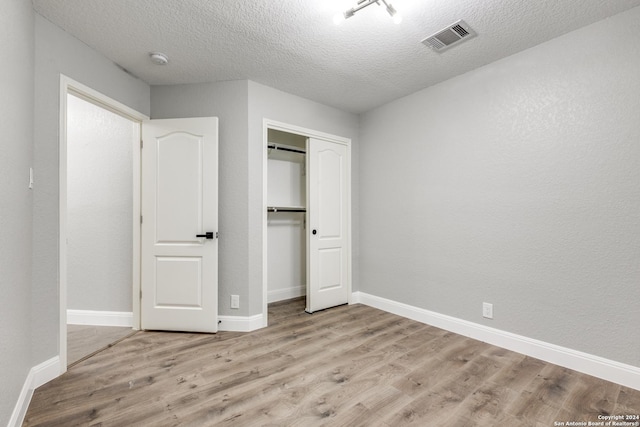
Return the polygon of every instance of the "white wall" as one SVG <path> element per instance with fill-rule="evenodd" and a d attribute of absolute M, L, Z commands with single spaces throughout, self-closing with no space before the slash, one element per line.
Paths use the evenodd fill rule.
<path fill-rule="evenodd" d="M 67 106 L 67 187 L 67 254 L 68 264 L 67 281 L 68 309 L 125 312 L 132 312 L 132 261 L 133 169 L 132 147 L 138 145 L 139 137 L 138 125 L 127 119 L 69 94 Z"/>
<path fill-rule="evenodd" d="M 268 214 L 267 248 L 268 260 L 267 272 L 268 276 L 268 302 L 280 301 L 306 295 L 306 248 L 305 213 L 291 213 L 281 212 Z"/>
<path fill-rule="evenodd" d="M 640 66 L 640 8 L 636 8 L 373 110 L 362 117 L 360 195 L 361 291 L 636 366 L 640 366 L 640 342 L 638 338 L 640 287 Z M 494 303 L 494 321 L 481 318 L 482 301 Z"/>
<path fill-rule="evenodd" d="M 37 184 L 33 194 L 33 243 L 32 328 L 32 365 L 36 365 L 58 354 L 59 335 L 58 262 L 59 195 L 58 190 L 59 101 L 60 81 L 61 73 L 114 99 L 144 114 L 149 115 L 149 99 L 150 89 L 148 85 L 126 73 L 112 62 L 40 16 L 36 14 L 35 25 L 35 98 L 34 165 Z"/>
<path fill-rule="evenodd" d="M 32 194 L 28 187 L 28 170 L 32 163 L 33 132 L 34 18 L 31 2 L 20 0 L 3 0 L 0 16 L 0 25 L 2 32 L 0 39 L 0 55 L 6 61 L 0 69 L 0 132 L 2 136 L 0 147 L 0 268 L 0 287 L 2 297 L 0 301 L 0 392 L 0 425 L 7 425 L 23 384 L 31 367 L 30 319 L 32 234 L 31 220 L 32 208 Z"/>

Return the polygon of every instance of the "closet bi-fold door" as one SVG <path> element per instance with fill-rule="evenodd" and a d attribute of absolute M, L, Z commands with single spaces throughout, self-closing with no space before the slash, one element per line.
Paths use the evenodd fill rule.
<path fill-rule="evenodd" d="M 349 298 L 349 232 L 349 153 L 346 145 L 313 138 L 307 140 L 307 213 L 308 217 L 307 232 L 307 284 L 306 311 L 310 313 L 327 308 L 347 303 Z"/>

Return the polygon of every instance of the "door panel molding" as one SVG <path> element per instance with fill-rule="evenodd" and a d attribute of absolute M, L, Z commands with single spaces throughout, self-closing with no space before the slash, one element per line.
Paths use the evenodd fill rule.
<path fill-rule="evenodd" d="M 197 332 L 216 332 L 218 327 L 218 239 L 212 238 L 218 232 L 218 119 L 214 117 L 153 120 L 143 123 L 142 184 L 142 210 L 141 261 L 141 325 L 143 329 Z"/>
<path fill-rule="evenodd" d="M 349 157 L 348 146 L 317 138 L 307 138 L 307 149 L 307 279 L 306 311 L 310 313 L 343 304 L 348 303 L 351 293 L 350 279 L 348 267 L 350 263 L 350 240 L 349 236 L 350 224 L 348 209 L 349 203 L 347 196 L 349 192 Z"/>

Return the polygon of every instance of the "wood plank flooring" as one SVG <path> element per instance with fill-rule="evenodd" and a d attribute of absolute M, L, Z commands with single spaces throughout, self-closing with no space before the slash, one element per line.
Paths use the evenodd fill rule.
<path fill-rule="evenodd" d="M 67 327 L 67 362 L 68 366 L 72 366 L 76 363 L 108 347 L 135 332 L 132 328 L 128 327 L 101 326 L 85 325 L 73 325 L 69 324 Z"/>
<path fill-rule="evenodd" d="M 36 390 L 23 425 L 28 426 L 380 426 L 552 426 L 569 421 L 598 421 L 598 414 L 611 415 L 640 414 L 640 392 L 362 305 L 343 306 L 310 315 L 303 312 L 304 300 L 297 299 L 269 305 L 269 327 L 249 333 L 221 332 L 215 335 L 159 332 L 140 332 L 72 367 L 67 373 Z"/>

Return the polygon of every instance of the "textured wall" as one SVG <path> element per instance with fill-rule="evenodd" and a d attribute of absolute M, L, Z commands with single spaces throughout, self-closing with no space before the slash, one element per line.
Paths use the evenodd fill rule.
<path fill-rule="evenodd" d="M 3 0 L 0 16 L 0 25 L 2 32 L 0 39 L 0 54 L 6 61 L 0 69 L 0 130 L 2 137 L 0 149 L 0 288 L 2 297 L 0 301 L 0 392 L 0 425 L 7 425 L 31 365 L 30 320 L 31 246 L 31 230 L 32 194 L 28 187 L 28 169 L 32 163 L 33 132 L 34 18 L 31 2 L 20 0 Z"/>
<path fill-rule="evenodd" d="M 249 294 L 247 273 L 249 269 L 247 244 L 248 240 L 247 211 L 248 207 L 247 184 L 248 175 L 247 166 L 247 81 L 231 81 L 218 83 L 166 86 L 153 86 L 151 92 L 151 119 L 217 116 L 219 120 L 219 228 L 220 232 L 219 249 L 219 315 L 245 316 L 249 314 Z M 230 310 L 230 294 L 240 295 L 240 309 Z"/>
<path fill-rule="evenodd" d="M 33 366 L 58 354 L 59 335 L 58 264 L 59 195 L 58 190 L 59 162 L 58 158 L 59 130 L 59 97 L 61 73 L 106 95 L 144 114 L 149 114 L 149 99 L 150 89 L 147 84 L 131 76 L 81 42 L 36 14 L 35 25 L 35 119 L 34 164 L 37 184 L 33 196 L 33 272 L 32 307 L 34 315 L 32 319 Z"/>
<path fill-rule="evenodd" d="M 133 167 L 132 148 L 138 146 L 139 136 L 138 125 L 120 116 L 71 95 L 68 98 L 67 142 L 68 174 L 67 206 L 68 260 L 67 283 L 68 309 L 132 312 L 132 249 Z"/>
<path fill-rule="evenodd" d="M 637 302 L 640 298 L 640 190 L 640 35 L 636 30 L 640 17 L 638 7 L 366 113 L 362 118 L 361 201 L 361 291 L 640 367 L 640 342 L 636 333 L 640 318 Z M 482 301 L 494 303 L 494 321 L 481 318 Z"/>

